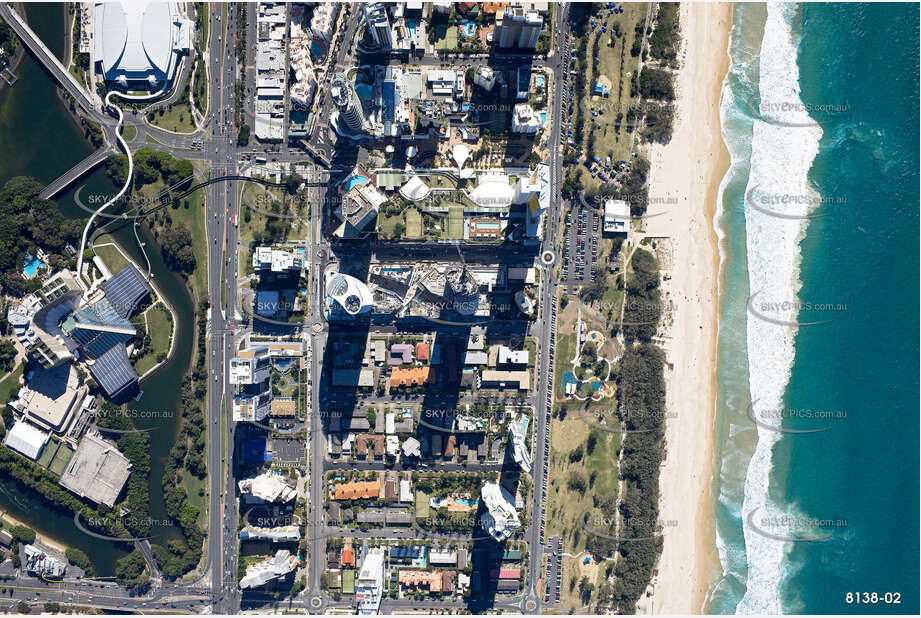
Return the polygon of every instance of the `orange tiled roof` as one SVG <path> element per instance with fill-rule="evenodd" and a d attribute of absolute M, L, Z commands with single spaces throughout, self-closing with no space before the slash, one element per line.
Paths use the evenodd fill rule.
<path fill-rule="evenodd" d="M 429 345 L 425 343 L 417 343 L 415 349 L 415 355 L 417 360 L 429 361 Z"/>
<path fill-rule="evenodd" d="M 431 381 L 430 367 L 415 367 L 406 369 L 400 368 L 395 368 L 392 372 L 390 379 L 390 386 L 395 387 L 416 386 L 424 384 Z"/>
<path fill-rule="evenodd" d="M 380 489 L 379 481 L 354 481 L 348 483 L 333 485 L 330 490 L 330 497 L 335 500 L 375 499 L 379 497 Z"/>

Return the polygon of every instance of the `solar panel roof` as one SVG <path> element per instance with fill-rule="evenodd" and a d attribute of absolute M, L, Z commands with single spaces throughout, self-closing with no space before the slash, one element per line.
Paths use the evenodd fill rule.
<path fill-rule="evenodd" d="M 109 398 L 113 398 L 121 394 L 138 381 L 138 376 L 129 362 L 125 348 L 120 345 L 111 348 L 96 359 L 94 363 L 88 366 L 93 377 L 103 389 Z"/>
<path fill-rule="evenodd" d="M 140 301 L 151 292 L 151 288 L 138 271 L 134 265 L 129 264 L 115 275 L 100 285 L 105 292 L 106 298 L 116 312 L 124 319 L 138 310 Z"/>

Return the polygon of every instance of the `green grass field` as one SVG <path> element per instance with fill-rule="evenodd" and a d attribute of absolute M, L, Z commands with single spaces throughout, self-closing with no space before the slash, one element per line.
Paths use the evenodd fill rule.
<path fill-rule="evenodd" d="M 415 490 L 415 516 L 419 519 L 425 519 L 429 517 L 431 511 L 430 498 L 430 494 L 421 490 Z"/>
<path fill-rule="evenodd" d="M 554 419 L 551 433 L 550 484 L 548 491 L 548 535 L 562 535 L 569 552 L 576 553 L 584 549 L 587 537 L 592 529 L 601 529 L 612 515 L 609 507 L 604 506 L 607 502 L 615 499 L 618 491 L 618 475 L 611 472 L 617 468 L 617 454 L 621 441 L 621 434 L 594 428 L 596 442 L 592 452 L 588 453 L 587 443 L 589 435 L 594 429 L 581 414 L 571 413 L 562 421 Z M 586 492 L 569 486 L 570 473 L 581 470 L 589 484 Z M 570 461 L 570 454 L 577 445 L 582 446 L 584 455 L 580 461 Z"/>
<path fill-rule="evenodd" d="M 208 521 L 208 505 L 207 478 L 201 479 L 190 473 L 187 469 L 183 469 L 183 479 L 182 483 L 186 491 L 189 502 L 199 510 L 198 525 L 207 529 Z"/>
<path fill-rule="evenodd" d="M 207 295 L 207 285 L 206 281 L 209 237 L 207 239 L 204 215 L 205 194 L 203 189 L 199 189 L 185 199 L 189 201 L 189 208 L 184 208 L 182 204 L 177 208 L 171 210 L 170 214 L 175 224 L 181 222 L 189 228 L 192 239 L 192 245 L 195 255 L 197 265 L 189 279 L 198 299 Z"/>
<path fill-rule="evenodd" d="M 49 466 L 50 471 L 55 475 L 60 476 L 73 456 L 74 452 L 70 446 L 66 443 L 62 443 Z"/>
<path fill-rule="evenodd" d="M 440 50 L 451 51 L 456 49 L 458 44 L 458 35 L 457 26 L 452 24 L 442 30 L 440 27 L 436 35 L 438 39 L 435 44 L 436 50 Z"/>
<path fill-rule="evenodd" d="M 4 405 L 19 391 L 20 387 L 19 381 L 23 374 L 24 366 L 21 362 L 13 371 L 0 382 L 0 402 Z"/>
<path fill-rule="evenodd" d="M 649 3 L 627 3 L 622 14 L 609 16 L 606 10 L 600 11 L 601 23 L 588 33 L 585 90 L 579 101 L 585 121 L 584 137 L 586 141 L 584 152 L 588 153 L 589 135 L 594 127 L 594 154 L 602 159 L 610 155 L 613 161 L 629 159 L 630 138 L 634 125 L 626 120 L 628 111 L 637 107 L 640 98 L 631 96 L 631 79 L 638 66 L 639 57 L 631 56 L 631 49 L 636 38 L 634 28 L 638 21 L 645 18 Z M 607 97 L 594 96 L 591 91 L 600 76 L 610 81 L 611 91 Z M 586 169 L 582 176 L 587 188 L 600 186 L 602 182 L 599 177 L 593 179 Z M 622 35 L 616 38 L 614 45 L 610 45 L 612 29 L 617 24 Z M 596 40 L 598 53 L 597 72 L 593 67 L 592 58 Z M 607 32 L 601 33 L 601 25 L 607 25 Z M 599 113 L 592 117 L 592 109 Z"/>
<path fill-rule="evenodd" d="M 127 142 L 133 141 L 137 135 L 137 127 L 132 124 L 126 124 L 123 128 L 122 135 L 123 139 Z"/>
<path fill-rule="evenodd" d="M 355 571 L 351 569 L 345 569 L 341 571 L 342 579 L 342 592 L 345 594 L 354 594 L 354 589 Z"/>
<path fill-rule="evenodd" d="M 380 215 L 379 219 L 378 228 L 379 233 L 387 237 L 393 237 L 397 224 L 405 224 L 404 216 L 400 214 L 397 215 L 389 216 Z"/>
<path fill-rule="evenodd" d="M 188 99 L 182 98 L 168 108 L 163 108 L 152 113 L 154 118 L 149 122 L 155 126 L 165 130 L 180 133 L 193 133 L 197 128 L 194 122 Z"/>
<path fill-rule="evenodd" d="M 102 260 L 112 275 L 117 273 L 131 263 L 124 257 L 109 235 L 103 235 L 96 240 L 95 249 L 96 253 Z"/>
<path fill-rule="evenodd" d="M 406 211 L 406 238 L 417 239 L 424 237 L 423 236 L 422 215 L 416 208 L 411 208 Z"/>
<path fill-rule="evenodd" d="M 161 354 L 168 354 L 172 331 L 172 327 L 167 310 L 163 305 L 159 304 L 150 308 L 146 313 L 148 332 L 151 338 L 151 351 L 134 361 L 135 369 L 139 375 L 143 375 L 157 364 L 157 357 Z"/>
<path fill-rule="evenodd" d="M 453 204 L 448 206 L 448 211 L 446 237 L 452 239 L 463 239 L 464 233 L 463 206 L 458 204 Z"/>

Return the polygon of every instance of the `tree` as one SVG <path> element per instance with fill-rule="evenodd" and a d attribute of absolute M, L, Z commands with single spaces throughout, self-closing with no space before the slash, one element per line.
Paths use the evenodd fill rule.
<path fill-rule="evenodd" d="M 114 574 L 117 580 L 121 583 L 127 585 L 133 585 L 138 582 L 146 567 L 146 563 L 142 554 L 136 548 L 132 552 L 121 558 L 116 562 Z"/>
<path fill-rule="evenodd" d="M 91 577 L 95 575 L 95 570 L 92 563 L 87 555 L 82 550 L 75 548 L 66 548 L 65 555 L 70 564 L 74 565 L 81 569 L 86 577 Z"/>
<path fill-rule="evenodd" d="M 5 339 L 0 342 L 0 373 L 12 371 L 14 367 L 14 362 L 17 352 L 15 347 L 9 340 Z"/>
<path fill-rule="evenodd" d="M 587 488 L 587 481 L 585 473 L 580 469 L 575 469 L 570 472 L 569 477 L 567 481 L 567 485 L 570 490 L 581 493 L 585 492 Z"/>
<path fill-rule="evenodd" d="M 173 269 L 185 274 L 190 274 L 195 270 L 197 263 L 192 246 L 192 236 L 188 228 L 183 224 L 177 224 L 168 226 L 161 234 L 161 244 L 164 261 Z"/>
<path fill-rule="evenodd" d="M 248 145 L 251 130 L 248 124 L 242 124 L 240 130 L 238 134 L 237 141 L 238 146 L 244 147 Z"/>
<path fill-rule="evenodd" d="M 16 525 L 11 528 L 10 532 L 15 542 L 30 544 L 34 543 L 36 536 L 35 530 L 22 525 Z"/>
<path fill-rule="evenodd" d="M 644 67 L 640 76 L 639 85 L 639 91 L 641 96 L 645 99 L 650 99 L 670 101 L 674 101 L 675 95 L 672 75 L 668 71 L 652 67 Z"/>

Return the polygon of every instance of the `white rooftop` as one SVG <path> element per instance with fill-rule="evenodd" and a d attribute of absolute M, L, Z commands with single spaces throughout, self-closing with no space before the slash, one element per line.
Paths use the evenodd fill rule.
<path fill-rule="evenodd" d="M 31 459 L 36 460 L 49 438 L 49 434 L 44 433 L 38 429 L 22 420 L 18 420 L 8 432 L 4 440 L 4 444 Z"/>
<path fill-rule="evenodd" d="M 249 494 L 260 500 L 267 502 L 288 502 L 292 500 L 296 497 L 297 493 L 295 489 L 289 486 L 278 476 L 269 472 L 267 472 L 256 477 L 239 481 L 238 486 L 241 492 L 245 494 Z"/>

